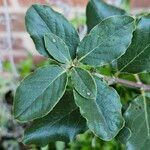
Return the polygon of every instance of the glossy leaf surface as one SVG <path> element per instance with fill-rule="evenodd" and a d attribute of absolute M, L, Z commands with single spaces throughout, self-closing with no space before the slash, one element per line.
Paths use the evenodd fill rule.
<path fill-rule="evenodd" d="M 131 136 L 126 143 L 127 149 L 130 150 L 147 150 L 150 146 L 150 94 L 146 94 L 145 97 L 141 96 L 138 97 L 133 100 L 130 105 L 126 112 L 125 111 L 124 117 L 126 122 L 126 126 L 131 130 Z"/>
<path fill-rule="evenodd" d="M 88 27 L 88 32 L 96 25 L 102 21 L 104 19 L 111 16 L 116 15 L 123 15 L 127 13 L 123 10 L 114 6 L 108 4 L 102 0 L 90 0 L 87 6 L 86 12 L 87 20 L 86 22 Z"/>
<path fill-rule="evenodd" d="M 97 78 L 95 78 L 98 90 L 97 92 L 97 96 L 96 100 L 88 99 L 85 98 L 80 95 L 75 91 L 74 90 L 75 101 L 78 106 L 79 106 L 80 110 L 81 113 L 84 118 L 86 118 L 89 129 L 93 131 L 95 135 L 104 140 L 108 141 L 115 137 L 120 130 L 123 126 L 124 125 L 124 121 L 121 112 L 121 105 L 119 96 L 116 91 L 112 88 L 111 88 L 103 81 Z"/>
<path fill-rule="evenodd" d="M 45 47 L 44 42 L 44 35 L 48 33 L 52 33 L 56 35 L 62 39 L 66 44 L 69 48 L 70 54 L 73 59 L 75 56 L 75 54 L 76 48 L 79 42 L 79 39 L 78 34 L 75 29 L 66 19 L 66 18 L 59 13 L 55 11 L 51 8 L 48 6 L 44 5 L 34 4 L 28 10 L 26 14 L 25 21 L 27 30 L 34 42 L 37 50 L 42 54 L 42 55 L 50 57 Z"/>
<path fill-rule="evenodd" d="M 14 116 L 20 121 L 27 121 L 42 117 L 48 113 L 57 103 L 63 95 L 66 87 L 67 81 L 67 74 L 66 74 L 64 69 L 58 66 L 52 65 L 54 66 L 48 66 L 42 67 L 36 70 L 35 72 L 28 76 L 22 81 L 17 89 L 15 97 L 14 106 Z"/>
<path fill-rule="evenodd" d="M 142 17 L 139 21 L 135 32 L 134 33 L 131 45 L 130 46 L 127 50 L 125 54 L 118 60 L 118 65 L 119 71 L 123 72 L 136 73 L 142 72 L 145 71 L 150 71 L 150 15 L 148 16 Z"/>
<path fill-rule="evenodd" d="M 47 34 L 44 36 L 45 46 L 50 55 L 58 61 L 62 63 L 70 64 L 71 60 L 71 59 L 68 47 L 66 45 L 62 39 L 61 39 L 57 36 L 51 33 L 52 34 Z"/>
<path fill-rule="evenodd" d="M 125 53 L 126 49 L 127 49 L 131 42 L 132 37 L 132 33 L 134 30 L 135 26 L 135 22 L 133 18 L 129 16 L 114 16 L 104 20 L 92 29 L 90 33 L 82 40 L 78 48 L 77 49 L 77 59 L 84 64 L 86 64 L 94 66 L 101 66 L 105 64 L 110 63 L 114 60 L 115 60 Z"/>
<path fill-rule="evenodd" d="M 97 90 L 96 85 L 96 84 L 93 78 L 89 72 L 80 68 L 75 67 L 75 68 L 72 69 L 72 73 L 71 76 L 73 85 L 76 91 L 78 91 L 78 93 L 80 93 L 83 97 L 92 99 L 96 99 Z"/>

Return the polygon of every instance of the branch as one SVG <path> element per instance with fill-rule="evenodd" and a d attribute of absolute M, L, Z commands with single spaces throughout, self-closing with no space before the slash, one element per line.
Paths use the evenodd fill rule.
<path fill-rule="evenodd" d="M 139 82 L 137 83 L 135 82 L 122 79 L 113 77 L 104 76 L 98 73 L 94 73 L 97 77 L 102 78 L 106 81 L 107 81 L 109 85 L 115 84 L 119 84 L 123 85 L 127 87 L 135 88 L 144 90 L 145 91 L 150 91 L 150 85 L 147 85 L 140 82 L 139 84 Z"/>

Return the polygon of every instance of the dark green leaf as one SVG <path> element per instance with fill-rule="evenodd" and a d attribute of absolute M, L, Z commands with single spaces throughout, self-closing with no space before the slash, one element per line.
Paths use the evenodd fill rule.
<path fill-rule="evenodd" d="M 81 42 L 77 50 L 77 57 L 82 63 L 95 66 L 101 66 L 107 63 L 109 63 L 123 55 L 130 44 L 131 42 L 132 37 L 132 33 L 135 27 L 135 22 L 133 18 L 129 16 L 113 16 L 111 17 L 106 19 L 92 29 L 89 35 L 86 36 Z"/>
<path fill-rule="evenodd" d="M 130 129 L 129 128 L 125 126 L 124 128 L 120 130 L 120 131 L 116 137 L 116 139 L 120 141 L 121 143 L 125 144 L 131 136 L 131 134 L 132 134 Z"/>
<path fill-rule="evenodd" d="M 137 73 L 142 72 L 146 70 L 146 71 L 150 71 L 150 16 L 144 16 L 146 17 L 142 17 L 139 21 L 135 32 L 134 33 L 131 45 L 130 46 L 127 50 L 125 54 L 118 60 L 118 67 L 120 72 L 122 72 Z"/>
<path fill-rule="evenodd" d="M 52 65 L 53 66 L 48 66 L 42 67 L 36 70 L 35 72 L 28 76 L 22 81 L 17 89 L 15 97 L 14 106 L 14 116 L 20 121 L 27 121 L 31 120 L 45 116 L 48 112 L 50 112 L 60 99 L 63 95 L 66 87 L 67 81 L 67 74 L 66 74 L 64 69 L 58 66 Z"/>
<path fill-rule="evenodd" d="M 44 36 L 45 46 L 50 55 L 58 61 L 62 63 L 70 64 L 71 63 L 71 59 L 68 47 L 66 45 L 62 39 L 61 39 L 57 36 L 51 33 L 47 34 Z"/>
<path fill-rule="evenodd" d="M 85 119 L 81 116 L 79 111 L 77 107 L 74 102 L 73 94 L 69 92 L 66 92 L 62 99 L 60 101 L 48 115 L 41 119 L 38 119 L 34 121 L 30 127 L 26 130 L 24 138 L 24 143 L 27 144 L 34 144 L 43 146 L 53 141 L 63 141 L 68 142 L 76 137 L 76 135 L 85 131 L 87 127 L 86 128 L 86 123 Z"/>
<path fill-rule="evenodd" d="M 36 48 L 39 52 L 45 56 L 49 56 L 49 55 L 45 48 L 44 43 L 44 35 L 48 33 L 52 33 L 56 35 L 62 39 L 66 44 L 69 48 L 71 57 L 74 58 L 75 56 L 75 51 L 78 45 L 79 41 L 78 33 L 76 31 L 72 25 L 59 13 L 55 11 L 49 7 L 45 5 L 43 5 L 35 4 L 30 7 L 27 12 L 26 15 L 25 19 L 27 31 L 28 31 L 35 44 Z"/>
<path fill-rule="evenodd" d="M 104 19 L 111 16 L 116 15 L 123 15 L 127 13 L 123 10 L 114 6 L 110 5 L 106 3 L 102 0 L 90 0 L 87 6 L 86 12 L 87 20 L 88 32 L 96 25 L 102 21 Z"/>
<path fill-rule="evenodd" d="M 126 144 L 128 150 L 145 150 L 149 149 L 150 145 L 150 94 L 146 94 L 145 96 L 140 96 L 134 99 L 131 103 L 129 107 L 125 113 L 124 116 L 126 122 L 126 126 L 131 130 L 131 136 L 128 140 Z"/>
<path fill-rule="evenodd" d="M 85 70 L 75 67 L 77 68 L 73 68 L 72 71 L 72 72 L 71 76 L 73 85 L 76 91 L 84 97 L 87 98 L 92 99 L 96 99 L 97 90 L 95 81 L 94 80 L 90 73 Z"/>
<path fill-rule="evenodd" d="M 143 73 L 145 72 L 141 73 L 140 72 L 139 77 L 142 83 L 149 84 L 150 86 L 150 72 L 148 73 Z"/>
<path fill-rule="evenodd" d="M 85 117 L 86 118 L 89 129 L 93 131 L 95 135 L 104 140 L 108 141 L 115 137 L 120 130 L 123 126 L 124 125 L 124 121 L 121 112 L 121 105 L 119 96 L 116 91 L 112 88 L 111 88 L 103 81 L 95 77 L 96 82 L 98 91 L 97 92 L 97 96 L 96 100 L 88 99 L 85 98 L 80 95 L 75 91 L 74 90 L 75 101 L 80 108 L 80 111 L 84 118 Z"/>

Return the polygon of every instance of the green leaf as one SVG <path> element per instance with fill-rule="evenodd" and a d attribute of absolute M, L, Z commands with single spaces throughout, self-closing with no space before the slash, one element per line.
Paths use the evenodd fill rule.
<path fill-rule="evenodd" d="M 17 89 L 15 97 L 14 106 L 14 116 L 20 121 L 27 121 L 42 117 L 49 113 L 58 102 L 63 95 L 66 87 L 67 81 L 67 74 L 66 74 L 64 69 L 58 66 L 54 65 L 52 66 L 48 66 L 42 67 L 36 70 L 35 72 L 28 76 L 22 81 Z"/>
<path fill-rule="evenodd" d="M 121 8 L 125 9 L 127 12 L 130 12 L 131 6 L 131 0 L 121 0 L 120 3 Z"/>
<path fill-rule="evenodd" d="M 127 13 L 123 10 L 114 6 L 108 4 L 102 0 L 90 0 L 87 6 L 86 12 L 87 20 L 86 22 L 88 27 L 88 32 L 96 25 L 102 21 L 104 19 L 111 16 L 116 15 L 123 15 Z"/>
<path fill-rule="evenodd" d="M 79 42 L 79 38 L 78 34 L 75 29 L 66 19 L 66 18 L 59 13 L 55 11 L 51 8 L 45 5 L 43 5 L 35 4 L 30 7 L 27 12 L 26 15 L 25 19 L 26 25 L 27 30 L 34 42 L 37 50 L 42 54 L 42 55 L 50 57 L 45 47 L 44 42 L 44 35 L 48 33 L 52 33 L 56 35 L 62 39 L 66 44 L 69 48 L 71 57 L 74 58 L 75 58 L 75 53 Z"/>
<path fill-rule="evenodd" d="M 150 146 L 150 94 L 146 94 L 143 98 L 143 96 L 139 96 L 133 100 L 130 104 L 130 105 L 126 111 L 124 115 L 125 120 L 126 122 L 126 126 L 130 129 L 132 133 L 130 138 L 128 140 L 126 144 L 128 150 L 147 150 Z"/>
<path fill-rule="evenodd" d="M 136 29 L 133 36 L 132 42 L 130 46 L 127 50 L 125 54 L 118 60 L 118 67 L 120 72 L 122 72 L 137 73 L 145 71 L 150 71 L 150 35 L 150 15 L 148 16 L 142 17 L 139 21 Z"/>
<path fill-rule="evenodd" d="M 80 68 L 76 67 L 72 69 L 72 73 L 71 76 L 73 85 L 76 91 L 84 97 L 88 99 L 96 99 L 97 91 L 96 84 L 93 78 L 89 72 Z"/>
<path fill-rule="evenodd" d="M 139 77 L 142 83 L 149 84 L 150 86 L 150 72 L 148 73 L 143 73 L 145 72 L 138 74 Z"/>
<path fill-rule="evenodd" d="M 73 96 L 72 92 L 66 92 L 65 94 L 60 101 L 48 115 L 41 119 L 39 119 L 35 120 L 32 124 L 25 132 L 24 138 L 23 140 L 25 144 L 34 144 L 42 146 L 46 145 L 50 142 L 55 141 L 63 141 L 68 142 L 72 140 L 76 137 L 77 134 L 82 133 L 87 130 L 86 124 L 86 120 L 81 116 L 77 106 L 75 105 Z"/>
<path fill-rule="evenodd" d="M 92 65 L 93 66 L 101 66 L 111 62 L 116 59 L 123 55 L 130 44 L 131 42 L 132 37 L 132 33 L 135 27 L 135 22 L 133 18 L 129 16 L 113 16 L 104 20 L 92 29 L 90 33 L 82 40 L 78 48 L 77 49 L 77 59 L 84 64 Z"/>
<path fill-rule="evenodd" d="M 121 112 L 121 105 L 119 96 L 116 91 L 112 88 L 111 88 L 103 81 L 97 78 L 95 78 L 97 85 L 97 87 L 98 91 L 96 100 L 88 99 L 85 98 L 80 95 L 75 91 L 74 90 L 74 95 L 76 104 L 80 107 L 80 111 L 82 115 L 82 116 L 86 118 L 89 129 L 93 131 L 95 135 L 104 140 L 108 141 L 115 137 L 120 130 L 123 126 L 124 125 L 124 121 Z"/>
<path fill-rule="evenodd" d="M 70 64 L 71 60 L 71 59 L 68 47 L 66 45 L 62 39 L 55 35 L 51 33 L 52 34 L 48 33 L 50 34 L 47 34 L 44 36 L 45 46 L 50 55 L 58 61 L 62 63 L 69 64 Z"/>
<path fill-rule="evenodd" d="M 116 139 L 120 141 L 121 143 L 125 144 L 131 136 L 131 134 L 132 134 L 130 129 L 129 128 L 125 126 L 124 128 L 123 126 L 123 130 L 122 128 L 116 137 Z"/>

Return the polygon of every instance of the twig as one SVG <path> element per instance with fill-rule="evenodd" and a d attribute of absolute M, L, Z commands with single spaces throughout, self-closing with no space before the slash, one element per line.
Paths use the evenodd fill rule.
<path fill-rule="evenodd" d="M 119 84 L 129 87 L 134 88 L 141 89 L 145 91 L 150 91 L 150 85 L 147 85 L 140 82 L 141 83 L 138 83 L 131 81 L 126 80 L 114 77 L 112 77 L 104 76 L 98 73 L 93 73 L 98 77 L 105 79 L 104 80 L 108 82 L 109 85 L 115 84 Z"/>

